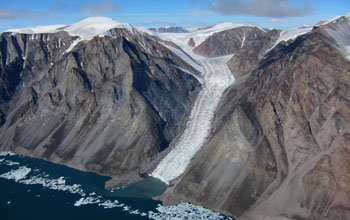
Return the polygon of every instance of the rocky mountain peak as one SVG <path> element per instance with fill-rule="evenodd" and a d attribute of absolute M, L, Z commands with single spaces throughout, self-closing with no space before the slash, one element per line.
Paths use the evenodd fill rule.
<path fill-rule="evenodd" d="M 342 16 L 316 25 L 285 30 L 263 30 L 257 27 L 224 23 L 184 33 L 157 33 L 141 28 L 136 29 L 108 18 L 90 18 L 74 24 L 18 29 L 0 35 L 0 150 L 7 150 L 64 164 L 78 169 L 92 171 L 113 177 L 107 186 L 120 186 L 140 179 L 140 172 L 160 177 L 170 185 L 160 199 L 167 204 L 182 200 L 193 202 L 241 219 L 350 219 L 350 173 L 349 169 L 350 117 L 350 16 Z"/>

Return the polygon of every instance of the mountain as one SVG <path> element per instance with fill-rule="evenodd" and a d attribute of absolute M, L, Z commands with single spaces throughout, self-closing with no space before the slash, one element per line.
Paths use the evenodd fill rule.
<path fill-rule="evenodd" d="M 189 31 L 181 27 L 161 27 L 159 28 L 151 28 L 148 30 L 158 33 L 188 33 Z"/>
<path fill-rule="evenodd" d="M 168 205 L 186 200 L 240 219 L 350 219 L 350 156 L 349 152 L 350 140 L 350 16 L 342 16 L 310 27 L 301 27 L 290 30 L 267 30 L 252 26 L 224 23 L 185 33 L 165 33 L 138 28 L 106 18 L 90 18 L 72 25 L 61 25 L 12 30 L 2 33 L 0 37 L 0 101 L 0 150 L 10 150 L 26 155 L 113 177 L 106 187 L 123 185 L 138 180 L 145 172 L 169 184 L 167 191 L 158 198 Z"/>
<path fill-rule="evenodd" d="M 192 106 L 201 86 L 197 79 L 187 72 L 197 73 L 197 71 L 175 55 L 163 45 L 148 38 L 134 29 L 121 26 L 110 19 L 102 18 L 91 18 L 78 23 L 46 33 L 28 34 L 28 29 L 4 33 L 0 36 L 1 53 L 0 80 L 1 120 L 0 141 L 2 150 L 12 150 L 22 154 L 37 157 L 83 170 L 87 170 L 114 177 L 118 177 L 112 185 L 126 184 L 141 178 L 138 173 L 157 161 L 158 156 L 181 131 L 185 125 Z M 104 22 L 105 28 L 98 24 Z"/>
<path fill-rule="evenodd" d="M 350 202 L 349 161 L 350 156 L 348 152 L 350 132 L 349 113 L 350 64 L 347 49 L 350 44 L 350 17 L 342 17 L 323 25 L 281 32 L 273 30 L 269 32 L 243 27 L 213 34 L 193 50 L 206 56 L 214 56 L 235 53 L 228 63 L 237 80 L 227 91 L 219 104 L 211 133 L 203 147 L 199 150 L 182 176 L 169 184 L 171 185 L 161 199 L 169 204 L 182 199 L 199 204 L 242 219 L 348 219 Z M 215 43 L 224 47 L 214 47 Z M 262 46 L 259 42 L 266 42 Z"/>

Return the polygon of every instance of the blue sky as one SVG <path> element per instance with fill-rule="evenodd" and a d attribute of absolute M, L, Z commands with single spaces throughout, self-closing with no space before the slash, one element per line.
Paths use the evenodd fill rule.
<path fill-rule="evenodd" d="M 314 24 L 321 20 L 329 19 L 339 15 L 346 15 L 350 10 L 350 0 L 296 0 L 292 1 L 288 0 L 74 0 L 55 0 L 51 1 L 47 0 L 0 0 L 0 32 L 10 28 L 18 28 L 30 26 L 56 24 L 70 24 L 91 16 L 103 16 L 110 17 L 120 22 L 127 22 L 134 26 L 155 27 L 176 25 L 185 27 L 204 26 L 229 21 L 234 23 L 255 25 L 261 27 L 269 27 L 286 29 L 298 26 Z"/>

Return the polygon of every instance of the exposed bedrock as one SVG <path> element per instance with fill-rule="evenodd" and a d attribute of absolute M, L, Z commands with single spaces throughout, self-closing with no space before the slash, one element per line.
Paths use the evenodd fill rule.
<path fill-rule="evenodd" d="M 95 38 L 87 42 L 80 42 L 71 52 L 65 52 L 76 37 L 71 37 L 65 32 L 50 34 L 2 34 L 0 40 L 1 47 L 0 116 L 0 142 L 1 150 L 12 150 L 19 153 L 71 166 L 78 169 L 92 171 L 115 178 L 108 186 L 126 184 L 140 178 L 138 173 L 147 171 L 158 159 L 161 152 L 168 148 L 169 144 L 182 130 L 185 125 L 195 99 L 200 89 L 200 83 L 191 75 L 182 71 L 181 68 L 195 73 L 197 72 L 162 45 L 137 32 L 133 34 L 123 29 L 113 29 L 108 36 Z"/>
<path fill-rule="evenodd" d="M 182 177 L 171 183 L 169 188 L 162 198 L 167 204 L 184 199 L 242 219 L 350 219 L 350 196 L 349 192 L 350 182 L 349 164 L 350 116 L 350 63 L 338 48 L 337 42 L 329 35 L 325 26 L 317 28 L 293 41 L 283 42 L 260 59 L 253 71 L 237 79 L 236 83 L 226 92 L 215 117 L 212 134 L 203 147 L 192 160 Z"/>

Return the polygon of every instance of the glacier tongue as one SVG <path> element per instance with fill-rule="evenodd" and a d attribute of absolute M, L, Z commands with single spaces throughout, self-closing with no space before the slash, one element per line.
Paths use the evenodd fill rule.
<path fill-rule="evenodd" d="M 194 156 L 204 143 L 208 135 L 210 134 L 211 124 L 215 111 L 224 91 L 228 87 L 234 82 L 234 78 L 226 63 L 233 55 L 214 58 L 202 58 L 198 61 L 204 70 L 204 82 L 202 91 L 200 92 L 192 110 L 185 130 L 177 144 L 161 161 L 151 175 L 159 179 L 168 184 L 172 180 L 181 175 L 185 170 L 189 164 L 191 159 Z"/>

